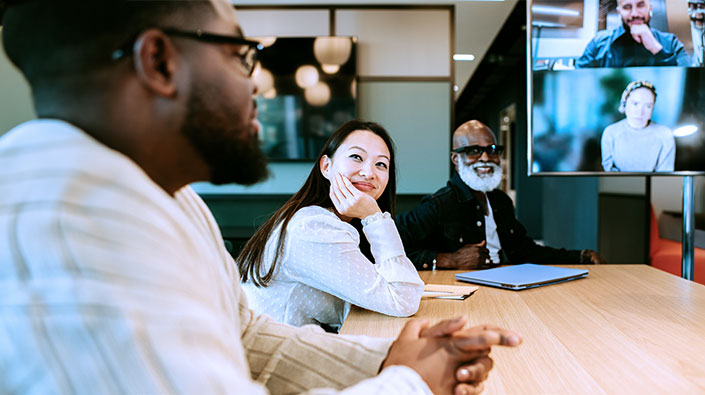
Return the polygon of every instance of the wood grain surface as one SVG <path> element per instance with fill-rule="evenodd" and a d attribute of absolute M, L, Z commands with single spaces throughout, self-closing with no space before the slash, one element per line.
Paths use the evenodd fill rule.
<path fill-rule="evenodd" d="M 415 317 L 427 318 L 434 322 L 466 313 L 470 325 L 493 324 L 512 329 L 522 334 L 524 341 L 520 347 L 511 349 L 495 348 L 491 353 L 495 366 L 485 386 L 485 394 L 554 393 L 705 393 L 705 286 L 682 279 L 646 265 L 600 265 L 596 266 L 565 266 L 590 270 L 587 278 L 523 291 L 512 291 L 483 286 L 472 296 L 464 301 L 424 299 Z M 361 334 L 380 337 L 395 337 L 408 319 L 391 317 L 354 307 L 340 331 L 345 334 Z M 419 274 L 426 283 L 464 285 L 453 278 L 457 271 L 426 271 Z"/>

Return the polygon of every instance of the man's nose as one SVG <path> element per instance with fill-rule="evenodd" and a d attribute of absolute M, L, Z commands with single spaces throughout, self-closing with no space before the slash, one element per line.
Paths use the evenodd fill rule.
<path fill-rule="evenodd" d="M 485 151 L 483 151 L 481 155 L 478 159 L 480 161 L 484 162 L 488 162 L 490 161 L 490 157 L 488 153 Z"/>

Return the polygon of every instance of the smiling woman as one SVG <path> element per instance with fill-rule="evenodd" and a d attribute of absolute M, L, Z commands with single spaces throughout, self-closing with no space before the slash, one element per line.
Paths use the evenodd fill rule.
<path fill-rule="evenodd" d="M 417 311 L 423 290 L 423 283 L 407 257 L 392 217 L 395 205 L 396 185 L 393 144 L 386 130 L 374 122 L 350 121 L 339 128 L 326 143 L 303 187 L 259 229 L 245 246 L 238 260 L 243 285 L 251 308 L 293 325 L 317 324 L 336 331 L 343 322 L 352 304 L 392 316 L 409 316 Z"/>

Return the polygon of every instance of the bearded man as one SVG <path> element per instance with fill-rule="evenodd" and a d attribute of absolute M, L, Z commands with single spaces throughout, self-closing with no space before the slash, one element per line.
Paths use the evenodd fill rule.
<path fill-rule="evenodd" d="M 691 32 L 693 44 L 693 59 L 692 66 L 701 67 L 705 66 L 705 4 L 705 0 L 688 0 L 688 9 L 691 28 Z"/>
<path fill-rule="evenodd" d="M 408 256 L 419 270 L 440 268 L 449 269 L 477 269 L 499 264 L 535 263 L 540 264 L 593 264 L 605 263 L 599 254 L 591 250 L 574 250 L 556 249 L 539 245 L 526 235 L 526 229 L 515 219 L 513 202 L 505 193 L 498 189 L 502 180 L 501 155 L 504 147 L 497 145 L 493 132 L 484 124 L 475 119 L 463 124 L 454 131 L 451 156 L 456 172 L 445 187 L 423 198 L 419 206 L 408 212 L 397 216 L 397 224 Z"/>
<path fill-rule="evenodd" d="M 655 29 L 649 25 L 653 8 L 649 0 L 617 0 L 617 11 L 623 23 L 616 29 L 600 31 L 595 36 L 588 44 L 582 55 L 576 62 L 576 68 L 601 67 L 665 66 L 690 66 L 690 60 L 680 40 L 673 34 Z"/>

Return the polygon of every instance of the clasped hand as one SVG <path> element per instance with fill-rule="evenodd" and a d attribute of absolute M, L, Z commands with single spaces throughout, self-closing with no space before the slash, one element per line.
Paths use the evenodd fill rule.
<path fill-rule="evenodd" d="M 358 190 L 351 182 L 348 178 L 338 173 L 333 175 L 330 180 L 331 185 L 329 195 L 338 213 L 346 217 L 363 219 L 370 215 L 381 212 L 376 200 L 369 195 Z"/>
<path fill-rule="evenodd" d="M 463 316 L 452 320 L 445 320 L 430 328 L 427 320 L 417 319 L 411 320 L 405 325 L 397 339 L 390 348 L 389 353 L 382 365 L 382 369 L 388 366 L 401 365 L 410 367 L 421 376 L 434 394 L 474 394 L 482 391 L 484 382 L 493 366 L 493 361 L 488 357 L 492 346 L 518 346 L 522 340 L 518 333 L 500 328 L 486 325 L 463 329 L 467 319 Z"/>

